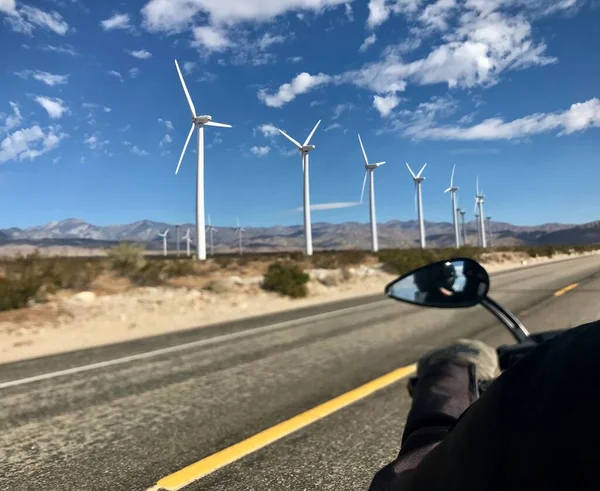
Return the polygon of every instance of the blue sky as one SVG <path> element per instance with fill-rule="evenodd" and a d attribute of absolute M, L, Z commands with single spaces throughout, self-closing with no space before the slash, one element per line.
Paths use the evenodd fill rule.
<path fill-rule="evenodd" d="M 311 155 L 311 197 L 313 204 L 358 202 L 364 170 L 356 133 L 360 132 L 371 161 L 388 161 L 375 174 L 378 221 L 415 219 L 413 185 L 404 162 L 416 168 L 427 162 L 423 191 L 426 220 L 451 221 L 449 195 L 444 195 L 454 163 L 460 203 L 472 217 L 476 174 L 486 195 L 486 213 L 499 220 L 522 224 L 549 222 L 579 223 L 599 219 L 600 145 L 600 67 L 595 49 L 600 43 L 598 3 L 573 0 L 362 0 L 143 0 L 133 1 L 35 0 L 0 0 L 0 38 L 2 71 L 0 105 L 0 227 L 29 226 L 74 216 L 101 225 L 148 219 L 172 222 L 195 221 L 195 155 L 189 150 L 178 176 L 174 172 L 191 120 L 173 61 L 179 59 L 198 112 L 233 125 L 233 129 L 206 128 L 206 208 L 215 225 L 234 225 L 236 215 L 247 226 L 301 223 L 302 175 L 299 153 L 273 127 L 282 128 L 302 142 L 318 119 L 323 120 L 311 143 L 318 147 Z M 366 201 L 362 206 L 313 211 L 313 221 L 369 221 Z"/>

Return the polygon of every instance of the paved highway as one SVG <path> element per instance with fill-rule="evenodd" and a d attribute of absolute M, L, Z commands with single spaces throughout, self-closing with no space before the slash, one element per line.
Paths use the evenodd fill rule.
<path fill-rule="evenodd" d="M 513 341 L 495 319 L 480 307 L 458 311 L 422 309 L 375 297 L 345 302 L 139 341 L 0 366 L 0 489 L 23 490 L 146 490 L 170 475 L 172 489 L 197 490 L 365 489 L 373 473 L 396 455 L 409 403 L 402 379 L 249 455 L 185 486 L 176 472 L 200 460 L 206 471 L 222 466 L 225 457 L 202 460 L 224 449 L 232 454 L 241 447 L 230 447 L 276 425 L 418 359 L 424 351 L 459 337 L 474 336 L 496 345 Z M 563 328 L 600 318 L 600 257 L 593 256 L 493 275 L 491 295 L 520 315 L 529 331 Z M 573 290 L 565 291 L 564 287 L 577 283 Z"/>

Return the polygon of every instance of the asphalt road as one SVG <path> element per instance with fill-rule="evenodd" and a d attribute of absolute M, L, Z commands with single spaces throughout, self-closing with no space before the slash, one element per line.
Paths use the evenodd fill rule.
<path fill-rule="evenodd" d="M 272 316 L 80 352 L 0 366 L 0 490 L 144 490 L 155 484 L 160 478 L 395 369 L 411 363 L 429 349 L 459 337 L 476 336 L 495 345 L 513 341 L 491 315 L 479 307 L 460 311 L 422 309 L 374 297 Z M 402 380 L 193 483 L 184 490 L 315 489 L 365 489 L 373 473 L 396 455 L 409 403 Z M 564 328 L 600 318 L 600 257 L 593 256 L 494 275 L 490 295 L 519 314 L 530 331 Z M 70 373 L 11 386 L 7 383 L 65 369 L 76 369 Z M 130 356 L 119 363 L 76 372 L 77 367 Z M 560 297 L 555 292 L 575 282 L 578 287 Z M 141 359 L 139 353 L 168 348 Z"/>

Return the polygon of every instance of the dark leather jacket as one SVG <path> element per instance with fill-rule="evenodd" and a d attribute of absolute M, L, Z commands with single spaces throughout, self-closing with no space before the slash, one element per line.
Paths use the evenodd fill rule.
<path fill-rule="evenodd" d="M 430 366 L 416 384 L 399 455 L 396 459 L 377 473 L 370 487 L 370 491 L 421 491 L 454 490 L 467 491 L 524 490 L 600 490 L 600 427 L 597 422 L 600 411 L 600 321 L 572 329 L 539 347 L 492 383 L 478 400 L 474 368 L 443 361 Z"/>

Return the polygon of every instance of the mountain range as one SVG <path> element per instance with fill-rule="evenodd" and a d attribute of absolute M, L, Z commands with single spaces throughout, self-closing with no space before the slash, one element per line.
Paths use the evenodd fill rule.
<path fill-rule="evenodd" d="M 143 220 L 128 224 L 101 226 L 90 224 L 81 219 L 72 218 L 23 229 L 13 228 L 0 230 L 0 244 L 67 245 L 85 247 L 105 247 L 124 241 L 133 241 L 155 250 L 162 247 L 162 240 L 157 234 L 168 228 L 170 247 L 175 247 L 175 225 L 162 222 Z M 551 223 L 534 226 L 520 226 L 502 222 L 492 222 L 492 245 L 590 244 L 600 242 L 600 220 L 580 225 Z M 337 224 L 318 222 L 313 224 L 313 242 L 316 249 L 368 249 L 370 245 L 370 225 L 366 223 L 348 222 Z M 301 250 L 304 244 L 303 225 L 285 226 L 277 225 L 269 227 L 246 227 L 243 237 L 244 248 L 255 251 Z M 400 221 L 393 220 L 377 224 L 380 248 L 405 248 L 418 246 L 418 225 L 416 220 Z M 428 245 L 436 247 L 453 246 L 453 225 L 447 222 L 425 222 Z M 237 243 L 234 227 L 217 227 L 213 244 L 218 251 L 227 252 L 235 250 Z M 466 224 L 468 244 L 475 244 L 477 239 L 476 225 L 473 221 Z M 180 224 L 181 237 L 189 227 L 194 238 L 194 224 Z"/>

